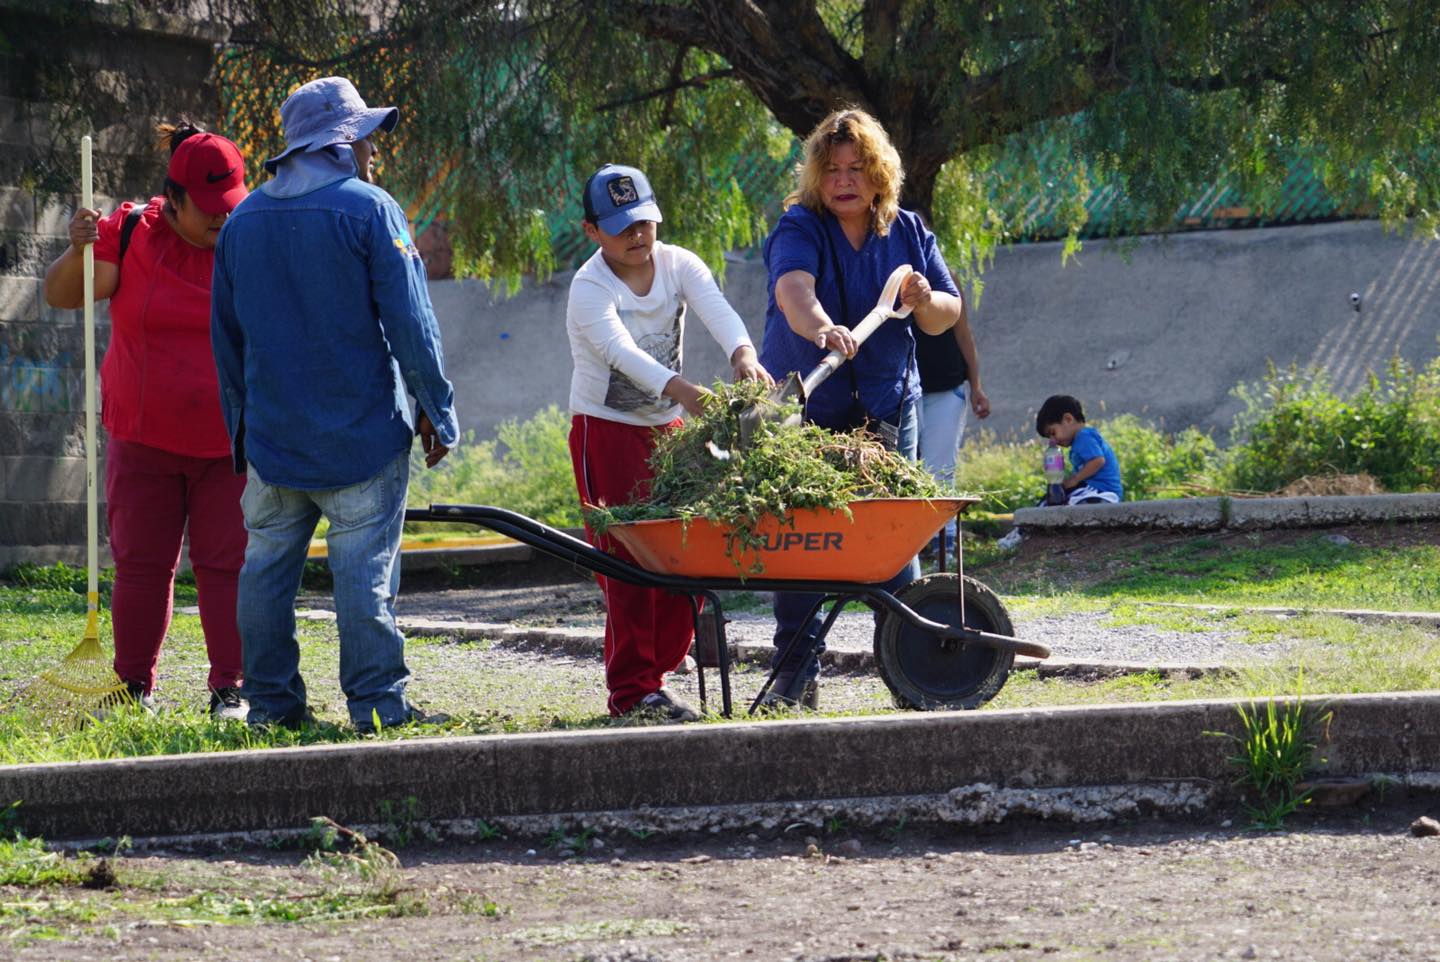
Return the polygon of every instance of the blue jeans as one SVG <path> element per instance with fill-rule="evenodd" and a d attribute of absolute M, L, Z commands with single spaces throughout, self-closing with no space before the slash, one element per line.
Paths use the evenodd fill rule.
<path fill-rule="evenodd" d="M 330 521 L 327 541 L 340 643 L 340 681 L 353 723 L 368 728 L 375 712 L 385 726 L 404 722 L 409 713 L 405 690 L 410 674 L 403 657 L 403 638 L 395 624 L 394 605 L 399 586 L 399 551 L 408 483 L 409 455 L 405 451 L 369 480 L 338 489 L 304 490 L 268 484 L 250 467 L 241 503 L 249 538 L 239 582 L 238 620 L 243 646 L 245 675 L 243 694 L 249 702 L 249 723 L 298 722 L 306 711 L 306 688 L 299 670 L 299 651 L 294 608 L 309 544 L 321 515 Z"/>
<path fill-rule="evenodd" d="M 922 395 L 919 436 L 919 453 L 926 470 L 941 483 L 952 484 L 955 480 L 955 470 L 958 451 L 962 444 L 969 410 L 969 388 L 967 380 L 952 390 L 931 392 Z M 957 529 L 956 519 L 952 518 L 945 526 L 948 543 L 953 544 Z"/>
<path fill-rule="evenodd" d="M 772 665 L 806 678 L 815 678 L 819 671 L 819 655 L 826 649 L 823 639 L 812 648 L 807 642 L 818 634 L 822 623 L 820 613 L 806 622 L 806 616 L 822 595 L 797 592 L 775 592 L 773 610 L 777 624 L 774 636 L 775 651 L 772 656 Z M 901 413 L 897 446 L 897 452 L 910 461 L 917 460 L 918 426 L 917 406 L 913 403 L 906 403 Z M 917 579 L 921 575 L 918 559 L 913 557 L 900 572 L 884 584 L 885 588 L 893 592 Z M 781 665 L 781 656 L 791 638 L 803 632 L 800 642 L 791 652 L 785 664 Z M 808 648 L 813 654 L 802 662 Z"/>

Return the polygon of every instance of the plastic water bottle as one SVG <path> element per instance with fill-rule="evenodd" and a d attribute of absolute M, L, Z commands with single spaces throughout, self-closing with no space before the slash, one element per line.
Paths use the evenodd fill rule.
<path fill-rule="evenodd" d="M 1065 473 L 1063 450 L 1052 441 L 1045 450 L 1044 457 L 1044 472 L 1047 485 L 1046 504 L 1053 506 L 1067 504 L 1068 498 L 1062 484 Z"/>

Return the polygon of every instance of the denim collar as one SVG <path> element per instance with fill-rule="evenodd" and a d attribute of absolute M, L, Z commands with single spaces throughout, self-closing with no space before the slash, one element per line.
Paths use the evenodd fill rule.
<path fill-rule="evenodd" d="M 353 153 L 348 146 L 333 145 L 314 152 L 299 152 L 292 154 L 281 161 L 273 178 L 259 188 L 270 196 L 278 198 L 290 198 L 309 193 L 320 188 L 357 175 L 357 170 Z"/>

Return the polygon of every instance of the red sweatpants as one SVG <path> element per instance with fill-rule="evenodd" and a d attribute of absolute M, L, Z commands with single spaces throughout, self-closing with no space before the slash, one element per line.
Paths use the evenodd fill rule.
<path fill-rule="evenodd" d="M 107 444 L 105 484 L 110 543 L 116 570 L 111 604 L 115 652 L 114 670 L 122 679 L 143 684 L 148 692 L 154 685 L 159 653 L 172 617 L 174 578 L 188 521 L 191 563 L 196 579 L 200 614 L 210 665 L 208 684 L 211 689 L 240 686 L 243 672 L 237 617 L 237 584 L 247 538 L 239 502 L 246 478 L 234 472 L 230 457 L 200 458 L 176 454 L 146 445 L 112 439 Z"/>
<path fill-rule="evenodd" d="M 596 575 L 607 611 L 604 652 L 609 713 L 622 715 L 646 695 L 662 688 L 665 675 L 674 670 L 688 653 L 693 637 L 694 625 L 690 601 L 685 596 L 658 589 L 644 588 Z M 679 419 L 659 427 L 636 426 L 585 415 L 574 415 L 569 441 L 577 487 L 582 503 L 619 505 L 646 497 L 651 476 L 648 462 L 657 432 L 673 429 L 682 423 Z M 634 558 L 615 540 L 596 536 L 587 525 L 587 535 L 592 545 L 634 564 Z"/>

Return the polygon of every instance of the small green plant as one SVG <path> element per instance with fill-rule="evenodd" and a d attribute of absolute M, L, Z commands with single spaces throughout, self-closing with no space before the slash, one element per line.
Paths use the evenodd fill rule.
<path fill-rule="evenodd" d="M 904 834 L 909 818 L 905 815 L 901 815 L 894 825 L 887 826 L 881 830 L 881 834 L 888 840 L 892 842 L 898 842 Z"/>
<path fill-rule="evenodd" d="M 21 836 L 20 808 L 22 800 L 15 800 L 0 810 L 0 841 L 11 841 L 18 840 Z"/>
<path fill-rule="evenodd" d="M 1250 792 L 1255 801 L 1244 803 L 1244 811 L 1258 829 L 1273 831 L 1282 826 L 1285 819 L 1310 802 L 1309 791 L 1298 788 L 1306 774 L 1317 762 L 1316 730 L 1326 732 L 1333 714 L 1328 710 L 1316 716 L 1309 712 L 1298 694 L 1282 704 L 1272 697 L 1261 703 L 1237 706 L 1243 734 L 1231 737 L 1240 749 L 1227 760 L 1241 772 L 1236 784 Z"/>
<path fill-rule="evenodd" d="M 420 807 L 417 798 L 412 795 L 398 801 L 382 800 L 379 805 L 380 818 L 385 825 L 385 832 L 391 842 L 399 847 L 408 846 L 420 833 L 432 841 L 430 833 L 421 831 Z"/>
<path fill-rule="evenodd" d="M 563 829 L 557 828 L 548 833 L 542 841 L 542 847 L 572 854 L 579 854 L 584 852 L 588 849 L 595 832 L 593 828 L 587 827 L 572 835 L 566 833 Z"/>
<path fill-rule="evenodd" d="M 479 841 L 489 841 L 503 837 L 499 828 L 489 823 L 482 819 L 477 819 L 475 824 L 476 836 Z"/>

